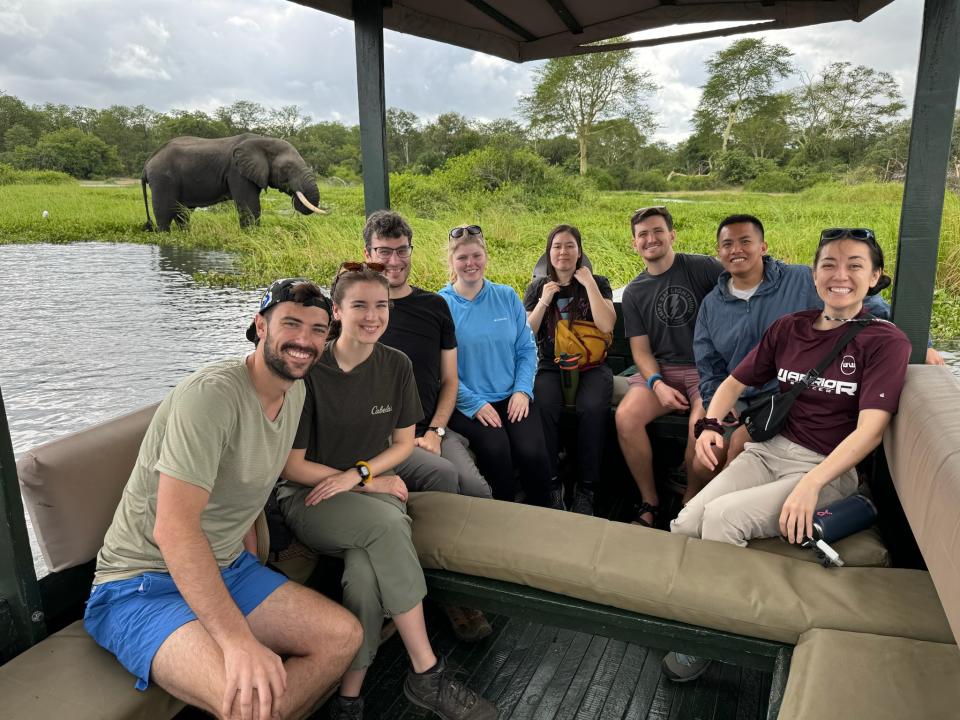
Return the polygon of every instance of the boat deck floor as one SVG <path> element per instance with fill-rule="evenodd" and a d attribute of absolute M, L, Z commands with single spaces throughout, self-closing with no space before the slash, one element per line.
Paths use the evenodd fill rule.
<path fill-rule="evenodd" d="M 443 612 L 427 603 L 427 620 L 435 653 L 447 657 L 448 668 L 457 669 L 467 683 L 497 705 L 502 720 L 563 718 L 567 720 L 628 718 L 634 720 L 758 720 L 766 717 L 772 674 L 715 662 L 696 682 L 676 684 L 662 676 L 660 664 L 665 652 L 607 638 L 543 625 L 499 615 L 488 615 L 494 633 L 479 643 L 458 643 Z M 401 689 L 409 663 L 398 634 L 384 643 L 365 681 L 365 718 L 410 720 L 433 717 L 429 712 L 410 704 Z M 330 710 L 325 705 L 311 716 L 314 720 L 328 719 Z"/>

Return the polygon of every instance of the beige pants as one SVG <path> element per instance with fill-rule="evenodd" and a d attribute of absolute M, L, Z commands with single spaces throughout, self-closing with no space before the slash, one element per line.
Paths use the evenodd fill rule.
<path fill-rule="evenodd" d="M 824 456 L 803 447 L 779 435 L 762 443 L 747 443 L 743 452 L 688 503 L 671 524 L 671 531 L 695 537 L 745 546 L 750 539 L 779 536 L 779 518 L 784 502 L 805 473 L 821 462 Z M 819 493 L 818 508 L 854 494 L 859 486 L 855 467 L 829 483 Z"/>

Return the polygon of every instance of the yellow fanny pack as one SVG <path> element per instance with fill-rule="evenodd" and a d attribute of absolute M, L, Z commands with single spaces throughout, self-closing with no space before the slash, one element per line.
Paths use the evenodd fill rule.
<path fill-rule="evenodd" d="M 565 321 L 561 319 L 557 321 L 555 336 L 555 362 L 558 362 L 561 355 L 579 355 L 578 369 L 585 369 L 599 365 L 605 361 L 608 349 L 613 339 L 613 334 L 600 331 L 593 322 L 584 320 Z"/>

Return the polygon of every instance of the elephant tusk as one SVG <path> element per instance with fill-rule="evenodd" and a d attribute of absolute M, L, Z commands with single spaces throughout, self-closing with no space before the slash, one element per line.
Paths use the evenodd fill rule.
<path fill-rule="evenodd" d="M 329 214 L 328 211 L 319 208 L 310 203 L 301 191 L 296 191 L 296 195 L 302 204 L 309 209 L 314 213 L 324 215 Z"/>

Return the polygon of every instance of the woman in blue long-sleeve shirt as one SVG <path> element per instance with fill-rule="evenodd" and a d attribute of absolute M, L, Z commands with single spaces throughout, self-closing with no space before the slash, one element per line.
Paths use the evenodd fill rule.
<path fill-rule="evenodd" d="M 484 274 L 488 258 L 485 239 L 479 225 L 454 227 L 449 234 L 448 258 L 452 281 L 439 292 L 448 304 L 456 326 L 459 386 L 456 409 L 448 424 L 453 430 L 468 438 L 481 472 L 490 484 L 496 499 L 513 500 L 515 496 L 514 470 L 518 471 L 529 503 L 560 507 L 560 496 L 554 490 L 541 422 L 532 409 L 534 380 L 537 363 L 536 345 L 519 297 L 511 287 L 486 280 Z"/>

